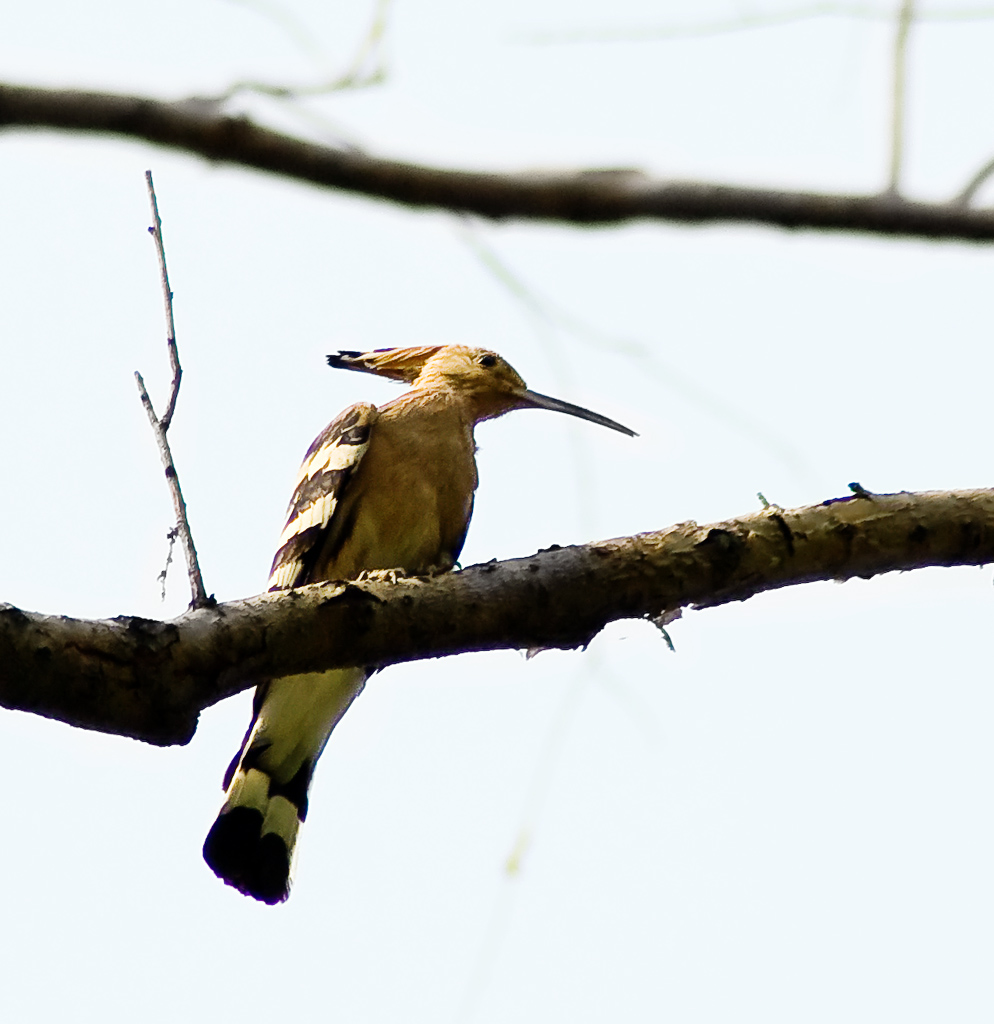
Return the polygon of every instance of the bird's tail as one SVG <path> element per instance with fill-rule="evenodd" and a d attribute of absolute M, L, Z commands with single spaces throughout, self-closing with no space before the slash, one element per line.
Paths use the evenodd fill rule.
<path fill-rule="evenodd" d="M 241 749 L 229 767 L 224 780 L 225 802 L 204 843 L 203 854 L 208 865 L 223 880 L 245 894 L 268 904 L 283 902 L 289 895 L 291 867 L 298 830 L 307 813 L 307 795 L 314 768 L 332 730 L 361 690 L 368 674 L 364 668 L 350 668 L 278 678 L 257 688 L 253 719 Z"/>

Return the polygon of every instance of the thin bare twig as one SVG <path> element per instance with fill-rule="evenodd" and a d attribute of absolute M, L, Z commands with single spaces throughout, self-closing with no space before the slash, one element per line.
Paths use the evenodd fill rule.
<path fill-rule="evenodd" d="M 367 88 L 382 83 L 387 79 L 384 63 L 379 51 L 387 25 L 387 16 L 392 0 L 376 0 L 370 26 L 360 42 L 355 55 L 345 71 L 309 85 L 292 86 L 249 79 L 235 81 L 222 93 L 213 97 L 194 97 L 200 101 L 206 100 L 220 106 L 241 92 L 251 92 L 281 100 L 292 100 L 308 96 L 317 96 L 339 91 Z M 294 22 L 284 10 L 255 0 L 235 0 L 264 14 L 274 20 L 314 57 L 321 57 L 308 32 Z M 370 70 L 364 70 L 371 61 L 375 64 Z"/>
<path fill-rule="evenodd" d="M 360 89 L 382 84 L 386 78 L 383 68 L 377 68 L 365 75 L 358 75 L 350 72 L 308 85 L 289 85 L 251 80 L 240 80 L 233 83 L 217 96 L 203 97 L 194 97 L 194 101 L 207 102 L 219 106 L 224 104 L 239 94 L 248 92 L 280 100 L 293 100 L 304 97 L 325 95 L 333 92 Z"/>
<path fill-rule="evenodd" d="M 175 410 L 182 373 L 178 355 L 173 314 L 172 293 L 169 283 L 160 219 L 151 171 L 146 171 L 146 180 L 153 220 L 149 231 L 155 241 L 158 258 L 164 300 L 167 329 L 167 345 L 173 374 L 166 413 L 160 418 L 156 415 L 141 374 L 135 370 L 135 377 L 142 403 L 148 416 L 160 453 L 176 516 L 176 526 L 170 533 L 170 542 L 178 534 L 184 549 L 192 594 L 191 608 L 213 607 L 215 601 L 207 596 L 189 524 L 186 506 L 175 465 L 166 434 Z M 164 587 L 164 576 L 171 558 L 171 546 L 170 555 L 162 577 Z"/>
<path fill-rule="evenodd" d="M 978 191 L 994 173 L 994 159 L 991 159 L 980 168 L 969 181 L 960 194 L 952 200 L 952 205 L 964 208 L 969 207 Z"/>
<path fill-rule="evenodd" d="M 899 194 L 900 178 L 904 146 L 907 42 L 914 15 L 914 0 L 902 0 L 898 14 L 894 48 L 890 168 L 889 175 L 888 192 L 893 195 Z"/>
<path fill-rule="evenodd" d="M 366 77 L 384 74 L 383 61 L 382 57 L 379 53 L 387 27 L 389 11 L 393 0 L 376 0 L 370 27 L 362 40 L 349 69 L 346 73 L 346 77 L 361 79 L 362 75 L 362 67 L 372 58 L 376 58 L 376 68 Z"/>
<path fill-rule="evenodd" d="M 182 371 L 179 361 L 176 341 L 173 308 L 173 295 L 169 281 L 160 219 L 151 171 L 149 169 L 145 174 L 153 221 L 153 225 L 148 229 L 155 242 L 163 294 L 167 333 L 167 345 L 172 373 L 172 379 L 169 399 L 166 411 L 159 421 L 164 434 L 168 429 L 174 413 L 182 376 Z"/>
<path fill-rule="evenodd" d="M 279 28 L 298 50 L 317 65 L 324 60 L 324 55 L 313 31 L 305 22 L 297 18 L 285 4 L 272 3 L 267 0 L 228 0 L 228 2 L 261 16 Z"/>
<path fill-rule="evenodd" d="M 181 489 L 172 455 L 162 423 L 156 415 L 140 372 L 135 371 L 135 377 L 141 400 L 149 419 L 159 449 L 177 520 L 177 526 L 187 560 L 187 567 L 192 593 L 191 608 L 211 607 L 215 602 L 206 594 L 188 521 L 186 505 Z"/>
<path fill-rule="evenodd" d="M 178 537 L 178 528 L 174 527 L 167 532 L 168 549 L 165 564 L 163 569 L 158 576 L 157 580 L 161 585 L 161 600 L 165 602 L 166 594 L 166 584 L 169 567 L 172 562 L 175 543 Z"/>
<path fill-rule="evenodd" d="M 479 260 L 508 291 L 536 317 L 598 351 L 627 357 L 637 364 L 641 371 L 654 378 L 659 384 L 752 440 L 800 478 L 809 476 L 809 470 L 801 453 L 783 437 L 744 408 L 740 408 L 716 395 L 698 381 L 658 355 L 658 345 L 654 347 L 636 339 L 600 329 L 585 322 L 548 299 L 540 296 L 521 279 L 483 238 L 471 222 L 464 220 L 459 236 Z"/>
<path fill-rule="evenodd" d="M 801 21 L 826 18 L 835 18 L 870 21 L 891 19 L 891 13 L 875 4 L 818 2 L 775 11 L 719 18 L 710 21 L 698 20 L 652 26 L 616 28 L 594 28 L 520 32 L 513 35 L 513 41 L 531 45 L 610 43 L 639 43 L 688 38 L 703 38 L 747 31 L 779 27 Z M 985 4 L 919 11 L 915 20 L 935 23 L 950 23 L 987 20 L 994 16 L 994 5 Z"/>

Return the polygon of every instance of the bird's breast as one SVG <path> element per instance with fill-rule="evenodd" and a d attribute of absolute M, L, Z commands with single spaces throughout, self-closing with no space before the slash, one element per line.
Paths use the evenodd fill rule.
<path fill-rule="evenodd" d="M 452 416 L 417 414 L 401 417 L 381 416 L 373 430 L 368 449 L 347 489 L 341 513 L 347 518 L 339 551 L 331 553 L 317 578 L 353 578 L 364 570 L 400 568 L 414 575 L 451 567 L 460 552 L 472 511 L 477 479 L 472 428 Z"/>

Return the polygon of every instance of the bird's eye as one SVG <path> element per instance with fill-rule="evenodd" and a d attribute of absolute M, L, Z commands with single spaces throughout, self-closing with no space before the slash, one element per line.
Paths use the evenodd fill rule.
<path fill-rule="evenodd" d="M 497 356 L 491 353 L 485 353 L 479 357 L 478 361 L 480 365 L 486 368 L 493 368 L 497 363 Z"/>

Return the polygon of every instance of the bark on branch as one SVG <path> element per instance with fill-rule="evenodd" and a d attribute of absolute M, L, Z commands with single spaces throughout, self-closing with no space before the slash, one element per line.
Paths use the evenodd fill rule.
<path fill-rule="evenodd" d="M 994 490 L 856 496 L 789 511 L 775 507 L 712 525 L 679 524 L 662 531 L 540 552 L 531 557 L 479 565 L 437 579 L 319 585 L 193 610 L 167 623 L 131 617 L 91 621 L 33 614 L 0 604 L 0 705 L 159 744 L 185 743 L 193 736 L 199 710 L 270 675 L 357 664 L 384 665 L 463 652 L 534 647 L 572 648 L 586 645 L 607 623 L 620 618 L 660 617 L 684 607 L 704 607 L 745 599 L 766 590 L 817 580 L 845 579 L 928 566 L 976 565 L 994 561 Z"/>
<path fill-rule="evenodd" d="M 927 203 L 910 201 L 895 194 L 849 195 L 774 190 L 656 178 L 635 169 L 505 173 L 435 168 L 381 158 L 353 149 L 333 148 L 281 134 L 243 118 L 220 114 L 216 104 L 193 101 L 171 103 L 148 98 L 71 90 L 55 90 L 0 84 L 0 128 L 46 129 L 118 135 L 196 154 L 209 160 L 242 165 L 323 186 L 418 207 L 438 208 L 496 219 L 520 218 L 583 224 L 605 224 L 644 219 L 659 219 L 692 223 L 742 221 L 795 229 L 814 229 L 978 241 L 994 241 L 994 209 L 971 209 L 965 202 Z"/>

